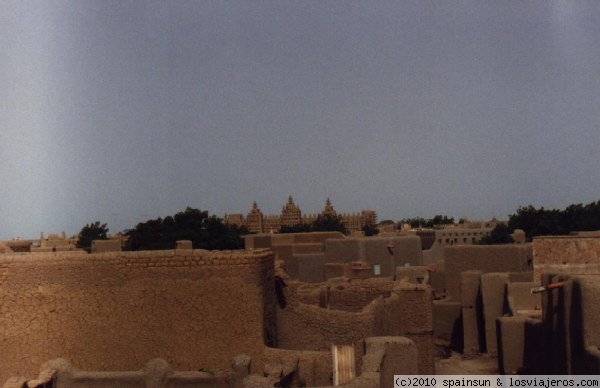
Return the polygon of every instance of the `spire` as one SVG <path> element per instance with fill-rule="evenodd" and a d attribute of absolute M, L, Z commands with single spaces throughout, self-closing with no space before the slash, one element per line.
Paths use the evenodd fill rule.
<path fill-rule="evenodd" d="M 290 195 L 288 199 L 288 204 L 292 205 L 294 204 L 292 196 Z"/>
<path fill-rule="evenodd" d="M 329 197 L 327 197 L 325 206 L 323 211 L 322 214 L 327 215 L 336 215 L 336 212 L 331 203 L 331 201 Z"/>

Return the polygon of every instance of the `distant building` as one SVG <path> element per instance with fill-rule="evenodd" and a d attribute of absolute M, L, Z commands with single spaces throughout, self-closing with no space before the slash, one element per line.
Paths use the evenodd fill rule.
<path fill-rule="evenodd" d="M 264 215 L 254 201 L 251 209 L 245 217 L 241 214 L 225 214 L 225 223 L 246 227 L 252 233 L 260 233 L 279 232 L 282 226 L 293 226 L 301 224 L 310 224 L 314 222 L 319 215 L 327 215 L 340 216 L 342 220 L 349 232 L 361 230 L 368 225 L 374 226 L 377 222 L 377 215 L 375 211 L 371 210 L 364 210 L 359 213 L 337 213 L 328 197 L 323 210 L 320 214 L 302 214 L 300 207 L 294 203 L 292 196 L 289 196 L 287 203 L 282 208 L 281 214 L 277 215 Z"/>
<path fill-rule="evenodd" d="M 71 251 L 80 250 L 80 248 L 77 248 L 78 237 L 74 236 L 70 238 L 67 237 L 64 231 L 59 235 L 50 233 L 46 239 L 44 236 L 44 232 L 41 233 L 39 242 L 39 246 L 31 246 L 31 252 L 46 252 L 67 251 Z"/>

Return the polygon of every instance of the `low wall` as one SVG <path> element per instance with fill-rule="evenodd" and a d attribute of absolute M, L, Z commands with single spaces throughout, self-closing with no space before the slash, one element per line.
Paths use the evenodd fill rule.
<path fill-rule="evenodd" d="M 194 371 L 176 372 L 164 359 L 155 359 L 148 362 L 141 370 L 135 371 L 104 372 L 79 370 L 63 359 L 55 359 L 46 363 L 41 367 L 41 371 L 37 378 L 29 380 L 16 376 L 10 379 L 4 384 L 3 388 L 29 386 L 43 387 L 50 386 L 57 388 L 101 388 L 108 387 L 131 388 L 144 388 L 148 387 L 159 388 L 186 388 L 190 387 L 203 388 L 227 388 L 241 386 L 244 376 L 238 376 L 230 372 L 215 375 L 209 372 Z"/>
<path fill-rule="evenodd" d="M 507 316 L 497 318 L 496 322 L 498 342 L 498 365 L 500 373 L 505 374 L 544 374 L 544 365 L 543 356 L 541 350 L 544 340 L 542 334 L 542 322 L 538 319 L 529 318 L 524 316 Z"/>
<path fill-rule="evenodd" d="M 345 311 L 321 308 L 317 306 L 301 303 L 294 294 L 294 290 L 287 290 L 290 303 L 285 308 L 277 310 L 277 320 L 279 347 L 287 349 L 324 351 L 329 350 L 332 345 L 354 344 L 358 369 L 362 362 L 362 357 L 365 353 L 364 339 L 373 336 L 406 336 L 415 342 L 419 351 L 419 374 L 434 374 L 434 354 L 432 304 L 432 294 L 430 286 L 389 281 L 385 284 L 376 285 L 373 279 L 350 282 L 355 284 L 348 288 L 348 297 L 359 295 L 361 287 L 373 286 L 374 293 L 363 290 L 365 300 L 369 297 L 375 299 L 359 311 Z M 354 310 L 345 301 L 350 300 L 340 295 L 336 295 L 338 305 Z M 378 292 L 386 293 L 388 286 L 392 288 L 388 298 L 378 297 Z M 346 288 L 337 290 L 340 294 L 346 291 Z"/>
<path fill-rule="evenodd" d="M 0 380 L 5 381 L 11 374 L 34 375 L 42 363 L 55 358 L 65 358 L 78 369 L 104 371 L 137 370 L 142 368 L 149 358 L 162 358 L 178 370 L 227 369 L 235 355 L 242 353 L 250 355 L 259 366 L 265 342 L 276 342 L 273 254 L 269 251 L 255 251 L 250 253 L 192 250 L 156 251 L 89 254 L 72 253 L 3 255 L 0 259 Z"/>

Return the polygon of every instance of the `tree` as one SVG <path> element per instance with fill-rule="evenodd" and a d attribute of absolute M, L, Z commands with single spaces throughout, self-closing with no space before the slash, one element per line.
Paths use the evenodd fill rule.
<path fill-rule="evenodd" d="M 429 222 L 429 221 L 421 217 L 416 217 L 412 218 L 405 218 L 399 221 L 397 227 L 399 229 L 400 229 L 406 224 L 410 225 L 411 228 L 417 228 L 426 227 Z"/>
<path fill-rule="evenodd" d="M 489 235 L 484 237 L 480 239 L 479 244 L 484 245 L 506 244 L 515 243 L 509 232 L 507 225 L 501 223 L 496 225 L 496 227 L 491 231 Z"/>
<path fill-rule="evenodd" d="M 246 228 L 223 223 L 223 220 L 205 211 L 188 207 L 185 211 L 161 219 L 151 220 L 138 224 L 135 228 L 125 232 L 129 238 L 129 250 L 150 250 L 173 249 L 177 240 L 192 240 L 192 246 L 196 249 L 220 250 L 225 249 L 241 249 L 245 246 L 241 236 L 249 232 Z"/>
<path fill-rule="evenodd" d="M 82 248 L 89 252 L 91 251 L 92 240 L 104 240 L 108 239 L 108 234 L 109 230 L 106 223 L 102 224 L 98 221 L 85 225 L 78 234 L 78 238 L 77 247 Z"/>
<path fill-rule="evenodd" d="M 367 224 L 361 229 L 364 233 L 365 236 L 374 236 L 379 234 L 379 229 L 375 226 L 371 224 Z M 392 220 L 392 225 L 396 225 L 393 222 Z"/>
<path fill-rule="evenodd" d="M 443 225 L 454 224 L 454 219 L 453 217 L 449 217 L 445 215 L 436 215 L 428 222 L 430 223 L 430 227 L 434 227 L 439 225 Z"/>
<path fill-rule="evenodd" d="M 510 215 L 508 227 L 509 231 L 513 231 L 516 229 L 522 229 L 526 234 L 527 239 L 530 241 L 534 236 L 545 235 L 557 235 L 566 234 L 570 231 L 565 226 L 562 219 L 561 211 L 555 209 L 551 210 L 544 209 L 544 207 L 537 209 L 530 205 L 526 207 L 520 207 L 515 215 Z"/>
<path fill-rule="evenodd" d="M 325 214 L 320 214 L 312 224 L 312 231 L 338 231 L 346 235 L 347 230 L 341 216 L 337 215 Z"/>
<path fill-rule="evenodd" d="M 291 226 L 281 226 L 279 232 L 284 234 L 287 233 L 294 233 L 311 232 L 313 227 L 309 224 L 304 224 L 300 223 L 302 224 L 298 224 Z"/>
<path fill-rule="evenodd" d="M 443 215 L 436 215 L 430 219 L 426 219 L 422 217 L 405 218 L 398 222 L 398 227 L 401 228 L 405 224 L 409 224 L 411 228 L 432 228 L 437 227 L 440 225 L 454 224 L 454 218 Z"/>
<path fill-rule="evenodd" d="M 524 207 L 519 207 L 516 213 L 510 216 L 509 221 L 509 230 L 521 229 L 525 231 L 528 240 L 540 235 L 561 235 L 576 231 L 591 231 L 600 229 L 600 200 L 586 205 L 578 204 L 573 204 L 562 210 L 553 209 L 549 210 L 542 207 L 539 210 L 531 205 Z"/>

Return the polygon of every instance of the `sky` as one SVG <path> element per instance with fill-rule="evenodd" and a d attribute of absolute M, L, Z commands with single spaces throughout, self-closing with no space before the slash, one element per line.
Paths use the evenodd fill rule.
<path fill-rule="evenodd" d="M 329 1 L 179 1 L 3 0 L 0 4 L 0 239 L 39 237 L 40 232 L 76 234 L 86 223 L 105 221 L 112 232 L 123 231 L 147 219 L 171 215 L 191 206 L 222 217 L 226 213 L 248 213 L 254 200 L 265 214 L 278 214 L 291 194 L 304 213 L 318 213 L 329 196 L 338 213 L 375 209 L 380 220 L 441 214 L 472 219 L 507 218 L 521 206 L 557 208 L 600 200 L 600 2 L 594 1 Z"/>

